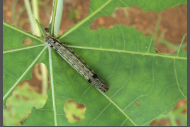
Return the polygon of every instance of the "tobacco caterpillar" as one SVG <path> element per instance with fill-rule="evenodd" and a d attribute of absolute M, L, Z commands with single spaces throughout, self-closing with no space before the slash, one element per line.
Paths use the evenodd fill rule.
<path fill-rule="evenodd" d="M 64 44 L 58 40 L 54 38 L 48 33 L 47 32 L 45 40 L 51 48 L 55 49 L 56 52 L 65 60 L 78 72 L 90 83 L 96 88 L 104 92 L 108 91 L 109 88 L 108 87 L 103 80 L 99 78 L 97 74 L 95 74 L 95 72 L 87 66 L 85 62 L 78 57 L 74 52 L 74 50 L 69 49 L 66 44 Z M 48 31 L 47 27 L 45 30 Z"/>

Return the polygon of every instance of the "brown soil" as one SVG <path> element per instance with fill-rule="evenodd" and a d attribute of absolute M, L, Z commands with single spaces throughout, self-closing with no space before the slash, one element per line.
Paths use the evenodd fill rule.
<path fill-rule="evenodd" d="M 104 17 L 103 16 L 95 19 L 94 20 L 90 27 L 92 30 L 96 30 L 103 25 L 107 29 L 111 27 L 115 24 L 122 24 L 126 26 L 132 26 L 142 32 L 145 36 L 151 35 L 145 31 L 152 31 L 153 34 L 158 17 L 161 17 L 161 22 L 159 26 L 157 37 L 160 37 L 162 32 L 165 31 L 165 36 L 163 36 L 163 40 L 164 39 L 172 43 L 172 44 L 179 45 L 184 34 L 187 33 L 187 5 L 182 5 L 174 8 L 169 8 L 165 10 L 158 14 L 156 12 L 152 12 L 144 11 L 137 7 L 136 6 L 128 8 L 119 8 L 114 11 L 111 15 Z M 70 28 L 76 23 L 86 17 L 89 11 L 90 0 L 64 0 L 64 6 L 61 27 L 59 32 L 60 34 Z M 11 11 L 16 0 L 3 0 L 3 20 L 22 28 L 27 31 L 31 31 L 30 24 L 27 20 L 28 16 L 26 10 L 22 14 L 21 16 L 18 16 L 19 12 L 21 11 L 24 6 L 24 0 L 18 0 L 18 2 L 15 10 Z M 41 0 L 42 5 L 39 6 L 40 18 L 40 22 L 43 26 L 47 27 L 49 22 L 52 6 L 52 0 Z M 174 53 L 172 48 L 169 48 L 168 46 L 158 42 L 159 41 L 155 41 L 155 47 L 159 49 L 163 53 Z M 169 122 L 169 120 L 162 120 L 157 123 L 155 120 L 150 124 L 153 126 L 166 126 Z M 41 84 L 35 77 L 34 70 L 33 69 L 33 77 L 30 81 L 30 84 Z M 186 100 L 179 100 L 175 108 L 182 106 L 188 101 Z M 75 10 L 80 13 L 76 13 L 72 19 L 69 19 L 69 17 Z M 14 21 L 12 20 L 13 16 L 15 17 Z M 187 42 L 187 36 L 184 41 Z M 187 109 L 183 111 L 184 113 Z M 177 123 L 180 125 L 180 122 Z"/>

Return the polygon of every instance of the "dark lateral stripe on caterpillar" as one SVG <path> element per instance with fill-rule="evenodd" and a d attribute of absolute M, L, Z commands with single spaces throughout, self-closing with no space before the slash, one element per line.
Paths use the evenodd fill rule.
<path fill-rule="evenodd" d="M 84 61 L 79 58 L 80 57 L 76 55 L 73 50 L 69 49 L 67 46 L 51 36 L 52 35 L 48 34 L 47 35 L 45 39 L 45 40 L 51 48 L 55 49 L 56 52 L 64 59 L 76 70 L 90 83 L 96 88 L 104 92 L 108 91 L 109 88 L 108 87 L 103 80 L 98 77 L 99 76 L 95 74 L 93 70 L 88 67 Z"/>

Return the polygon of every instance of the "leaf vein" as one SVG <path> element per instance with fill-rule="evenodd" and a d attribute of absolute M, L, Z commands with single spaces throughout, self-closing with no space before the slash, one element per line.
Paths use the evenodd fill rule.
<path fill-rule="evenodd" d="M 177 56 L 166 54 L 151 53 L 138 52 L 130 51 L 123 50 L 111 49 L 100 48 L 88 47 L 77 46 L 71 45 L 73 46 L 69 45 L 68 47 L 70 47 L 82 49 L 88 49 L 101 51 L 105 51 L 118 52 L 126 53 L 135 54 L 143 55 L 152 56 L 165 57 L 165 58 L 180 59 L 187 60 L 187 58 L 185 57 Z"/>
<path fill-rule="evenodd" d="M 66 32 L 64 33 L 66 34 L 64 34 L 57 38 L 61 40 L 63 38 L 72 32 L 86 22 L 92 17 L 99 12 L 111 2 L 112 2 L 112 0 L 108 0 L 106 3 L 101 6 L 93 13 L 89 15 L 84 19 L 70 29 Z"/>
<path fill-rule="evenodd" d="M 184 97 L 187 98 L 182 91 L 179 85 L 177 73 L 176 69 L 175 60 L 174 58 L 174 68 L 176 80 L 177 85 L 178 85 L 179 90 Z"/>
<path fill-rule="evenodd" d="M 104 97 L 106 97 L 118 110 L 127 118 L 136 126 L 138 125 L 124 112 L 115 102 L 104 93 L 103 92 L 99 90 L 100 94 L 101 92 L 103 96 L 104 94 Z"/>

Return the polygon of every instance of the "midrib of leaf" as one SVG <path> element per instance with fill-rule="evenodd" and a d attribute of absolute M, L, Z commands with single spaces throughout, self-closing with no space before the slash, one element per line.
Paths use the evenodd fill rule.
<path fill-rule="evenodd" d="M 3 97 L 3 101 L 7 98 L 8 94 L 9 96 L 13 90 L 13 88 L 14 90 L 17 85 L 26 74 L 30 69 L 31 68 L 32 68 L 38 59 L 42 54 L 47 47 L 46 45 L 35 59 L 25 71 L 15 83 L 10 89 Z"/>
<path fill-rule="evenodd" d="M 48 45 L 49 57 L 49 63 L 50 69 L 49 67 L 50 71 L 50 76 L 51 84 L 52 98 L 53 110 L 54 114 L 54 118 L 55 126 L 57 126 L 57 117 L 56 112 L 55 99 L 54 88 L 53 79 L 53 75 L 52 62 L 51 50 L 49 46 Z"/>
<path fill-rule="evenodd" d="M 66 34 L 64 34 L 57 38 L 61 40 L 63 38 L 69 34 L 73 31 L 77 29 L 77 28 L 83 24 L 92 17 L 99 12 L 111 2 L 112 2 L 112 0 L 108 0 L 106 3 L 101 6 L 94 12 L 91 12 L 93 13 L 89 15 L 84 19 L 70 29 L 66 32 L 64 33 Z"/>
<path fill-rule="evenodd" d="M 13 50 L 9 50 L 3 51 L 3 55 L 5 53 L 15 52 L 16 51 L 20 51 L 32 48 L 43 46 L 47 45 L 45 44 L 40 44 L 42 45 L 37 45 L 28 47 L 15 49 Z"/>
<path fill-rule="evenodd" d="M 122 114 L 127 118 L 136 126 L 138 125 L 124 112 L 115 102 L 104 93 L 100 91 L 100 93 L 110 101 Z"/>
<path fill-rule="evenodd" d="M 114 52 L 125 53 L 136 54 L 150 56 L 156 57 L 154 56 L 163 57 L 177 59 L 182 59 L 187 60 L 187 58 L 185 57 L 181 57 L 173 55 L 172 57 L 172 55 L 164 54 L 156 54 L 155 52 L 155 54 L 147 52 L 146 53 L 140 52 L 128 51 L 124 50 L 110 49 L 100 48 L 88 47 L 74 46 L 68 45 L 68 47 L 76 48 L 83 49 L 89 49 L 93 50 L 106 51 Z"/>
<path fill-rule="evenodd" d="M 45 42 L 38 37 L 26 31 L 24 31 L 24 30 L 14 26 L 4 21 L 3 20 L 3 25 L 4 25 L 10 28 L 15 30 L 16 31 L 28 36 L 29 37 L 33 38 L 43 43 Z"/>

